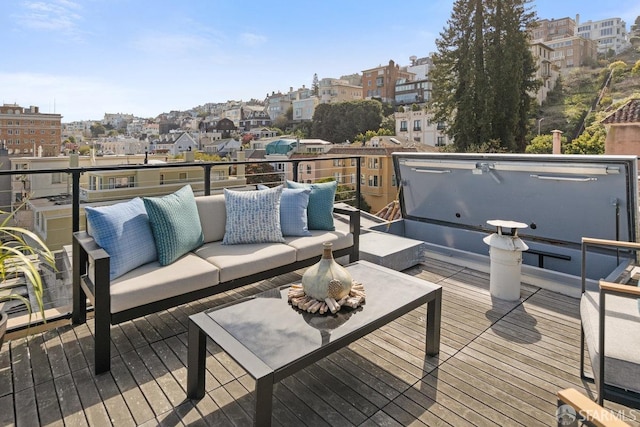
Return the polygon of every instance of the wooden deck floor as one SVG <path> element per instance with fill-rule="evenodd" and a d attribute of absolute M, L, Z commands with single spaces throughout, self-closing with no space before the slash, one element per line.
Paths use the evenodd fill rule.
<path fill-rule="evenodd" d="M 594 387 L 579 380 L 579 321 L 577 300 L 523 284 L 523 303 L 491 301 L 488 274 L 432 260 L 405 272 L 443 285 L 442 345 L 439 357 L 424 358 L 424 306 L 277 384 L 274 392 L 273 425 L 390 426 L 555 425 L 556 391 L 571 386 L 592 395 Z M 0 426 L 46 426 L 128 426 L 185 425 L 246 426 L 252 423 L 254 381 L 220 349 L 208 342 L 206 396 L 198 402 L 186 399 L 187 316 L 224 302 L 300 279 L 296 273 L 114 327 L 112 331 L 112 372 L 97 376 L 93 375 L 93 322 L 78 326 L 67 325 L 24 339 L 14 339 L 0 349 Z M 638 412 L 607 403 L 610 409 L 635 420 Z"/>

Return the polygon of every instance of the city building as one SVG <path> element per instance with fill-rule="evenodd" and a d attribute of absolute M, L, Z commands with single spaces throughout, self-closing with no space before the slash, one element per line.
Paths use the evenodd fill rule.
<path fill-rule="evenodd" d="M 12 169 L 61 169 L 50 174 L 16 175 L 11 183 L 13 200 L 21 202 L 26 195 L 26 208 L 16 212 L 16 223 L 32 230 L 53 250 L 58 250 L 71 243 L 69 231 L 72 219 L 71 204 L 71 176 L 62 170 L 69 167 L 96 166 L 122 166 L 121 169 L 106 171 L 93 171 L 80 175 L 80 199 L 83 206 L 99 206 L 139 196 L 157 196 L 171 193 L 188 184 L 192 186 L 195 194 L 203 194 L 203 185 L 204 169 L 195 163 L 193 167 L 180 168 L 158 167 L 166 163 L 165 157 L 155 156 L 148 156 L 148 164 L 154 167 L 134 170 L 127 169 L 126 165 L 142 165 L 145 160 L 145 155 L 92 157 L 74 154 L 70 156 L 61 156 L 53 158 L 11 158 Z M 246 189 L 245 165 L 238 165 L 236 175 L 230 176 L 228 165 L 218 165 L 211 168 L 211 194 L 219 193 L 225 188 Z M 193 161 L 194 152 L 186 152 L 185 161 Z M 81 228 L 85 229 L 84 209 L 81 209 Z M 238 161 L 245 158 L 239 155 Z M 17 202 L 13 208 L 20 206 Z"/>
<path fill-rule="evenodd" d="M 535 95 L 538 104 L 541 105 L 546 99 L 548 95 L 555 87 L 558 78 L 560 74 L 558 68 L 552 64 L 551 59 L 554 50 L 542 42 L 536 42 L 530 44 L 530 49 L 535 62 L 536 62 L 536 71 L 535 78 L 541 82 L 541 85 Z"/>
<path fill-rule="evenodd" d="M 428 146 L 435 147 L 443 146 L 453 142 L 445 132 L 445 124 L 440 122 L 436 122 L 432 120 L 432 116 L 422 107 L 416 110 L 406 107 L 404 112 L 398 112 L 394 113 L 394 117 L 396 125 L 396 138 L 403 143 L 417 143 Z"/>
<path fill-rule="evenodd" d="M 324 78 L 319 81 L 319 91 L 320 103 L 333 103 L 350 101 L 362 99 L 362 86 L 352 84 L 347 80 L 344 79 Z"/>
<path fill-rule="evenodd" d="M 433 61 L 431 57 L 416 58 L 418 56 L 410 56 L 411 65 L 407 66 L 407 71 L 415 74 L 415 80 L 423 80 L 427 79 L 430 71 L 433 67 Z"/>
<path fill-rule="evenodd" d="M 532 40 L 537 40 L 548 41 L 568 37 L 576 36 L 576 21 L 568 17 L 559 19 L 543 19 L 536 21 L 536 22 L 532 31 Z"/>
<path fill-rule="evenodd" d="M 357 178 L 357 159 L 332 159 L 332 174 L 338 183 L 354 188 L 359 178 L 362 196 L 371 207 L 371 213 L 377 212 L 394 200 L 398 199 L 398 189 L 391 153 L 396 152 L 419 152 L 415 145 L 401 143 L 396 137 L 375 137 L 363 144 L 335 145 L 328 151 L 327 156 L 360 156 L 361 175 Z"/>
<path fill-rule="evenodd" d="M 597 60 L 597 45 L 595 41 L 578 36 L 571 36 L 565 38 L 552 40 L 543 42 L 550 48 L 553 49 L 550 56 L 551 63 L 561 71 L 568 71 L 573 68 L 593 63 Z"/>
<path fill-rule="evenodd" d="M 576 18 L 577 24 L 577 34 L 582 37 L 597 42 L 597 51 L 599 54 L 608 55 L 610 51 L 616 54 L 620 53 L 630 47 L 630 43 L 625 21 L 619 18 L 611 18 L 595 21 L 590 20 L 583 23 L 579 22 L 579 14 Z"/>
<path fill-rule="evenodd" d="M 41 157 L 57 156 L 61 153 L 62 133 L 61 114 L 40 113 L 39 107 L 35 106 L 24 108 L 16 104 L 3 104 L 0 108 L 0 144 L 6 148 L 10 156 L 31 155 Z"/>
<path fill-rule="evenodd" d="M 264 106 L 247 105 L 241 108 L 241 117 L 238 127 L 240 131 L 250 131 L 254 129 L 271 126 L 272 121 Z"/>
<path fill-rule="evenodd" d="M 291 107 L 291 100 L 288 95 L 274 92 L 271 96 L 267 96 L 266 103 L 267 107 L 266 108 L 267 113 L 272 121 L 276 119 L 281 116 L 285 115 L 289 107 Z"/>
<path fill-rule="evenodd" d="M 311 96 L 306 98 L 293 100 L 292 105 L 293 112 L 292 119 L 294 122 L 311 121 L 313 117 L 315 110 L 316 106 L 320 104 L 320 99 L 316 96 Z"/>
<path fill-rule="evenodd" d="M 365 99 L 379 98 L 381 101 L 393 104 L 395 101 L 395 92 L 397 81 L 413 81 L 415 74 L 407 71 L 406 68 L 402 68 L 391 59 L 387 65 L 368 69 L 363 71 L 362 82 L 362 98 Z"/>
<path fill-rule="evenodd" d="M 395 91 L 395 105 L 399 106 L 415 104 L 422 104 L 427 102 L 431 99 L 432 83 L 429 79 L 425 78 L 420 80 L 410 81 L 401 80 L 396 84 Z"/>

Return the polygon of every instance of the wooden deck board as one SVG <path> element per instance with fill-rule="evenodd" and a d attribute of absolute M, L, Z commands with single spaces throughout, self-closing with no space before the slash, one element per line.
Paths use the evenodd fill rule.
<path fill-rule="evenodd" d="M 440 261 L 429 260 L 404 272 L 443 285 L 441 354 L 425 358 L 425 309 L 420 307 L 275 385 L 273 405 L 274 426 L 306 425 L 384 426 L 549 425 L 555 422 L 556 390 L 573 386 L 593 396 L 593 384 L 584 384 L 579 376 L 579 344 L 580 332 L 578 300 L 523 283 L 520 302 L 505 302 L 490 298 L 488 274 Z M 0 425 L 38 425 L 245 426 L 253 421 L 255 381 L 210 339 L 207 343 L 205 398 L 195 401 L 185 398 L 188 316 L 249 295 L 300 280 L 302 272 L 294 272 L 112 327 L 112 371 L 96 377 L 93 373 L 93 318 L 83 325 L 66 325 L 32 336 L 29 340 L 17 339 L 5 343 L 0 351 Z M 619 405 L 606 403 L 608 408 L 633 417 L 636 412 Z"/>

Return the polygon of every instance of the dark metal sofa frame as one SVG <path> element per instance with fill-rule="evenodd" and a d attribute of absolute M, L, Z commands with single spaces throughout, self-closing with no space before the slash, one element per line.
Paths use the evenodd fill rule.
<path fill-rule="evenodd" d="M 233 289 L 313 265 L 320 260 L 321 255 L 233 280 L 219 283 L 209 287 L 153 302 L 115 313 L 111 313 L 109 285 L 110 257 L 84 230 L 73 234 L 73 296 L 72 319 L 73 324 L 85 323 L 87 318 L 87 298 L 93 307 L 95 320 L 94 345 L 95 373 L 99 374 L 110 370 L 111 356 L 110 326 L 114 325 Z M 356 262 L 359 257 L 360 211 L 354 208 L 340 207 L 334 206 L 334 213 L 345 215 L 349 218 L 349 229 L 353 236 L 353 246 L 334 251 L 334 257 L 349 256 L 349 262 Z M 93 261 L 95 282 L 91 281 L 87 273 L 89 260 Z"/>

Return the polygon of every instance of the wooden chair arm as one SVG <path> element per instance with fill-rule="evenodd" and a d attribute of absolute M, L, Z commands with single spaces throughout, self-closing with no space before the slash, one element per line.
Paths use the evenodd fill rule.
<path fill-rule="evenodd" d="M 595 245 L 603 247 L 624 248 L 640 250 L 640 243 L 636 242 L 631 242 L 612 240 L 602 239 L 583 237 L 582 240 L 582 244 Z"/>
<path fill-rule="evenodd" d="M 614 413 L 604 408 L 593 401 L 586 396 L 575 389 L 571 388 L 557 392 L 558 406 L 562 403 L 569 405 L 576 410 L 578 416 L 598 427 L 615 427 L 630 426 L 625 422 Z"/>
<path fill-rule="evenodd" d="M 640 286 L 622 284 L 616 283 L 600 280 L 599 285 L 600 290 L 607 293 L 611 293 L 626 297 L 640 297 Z"/>

